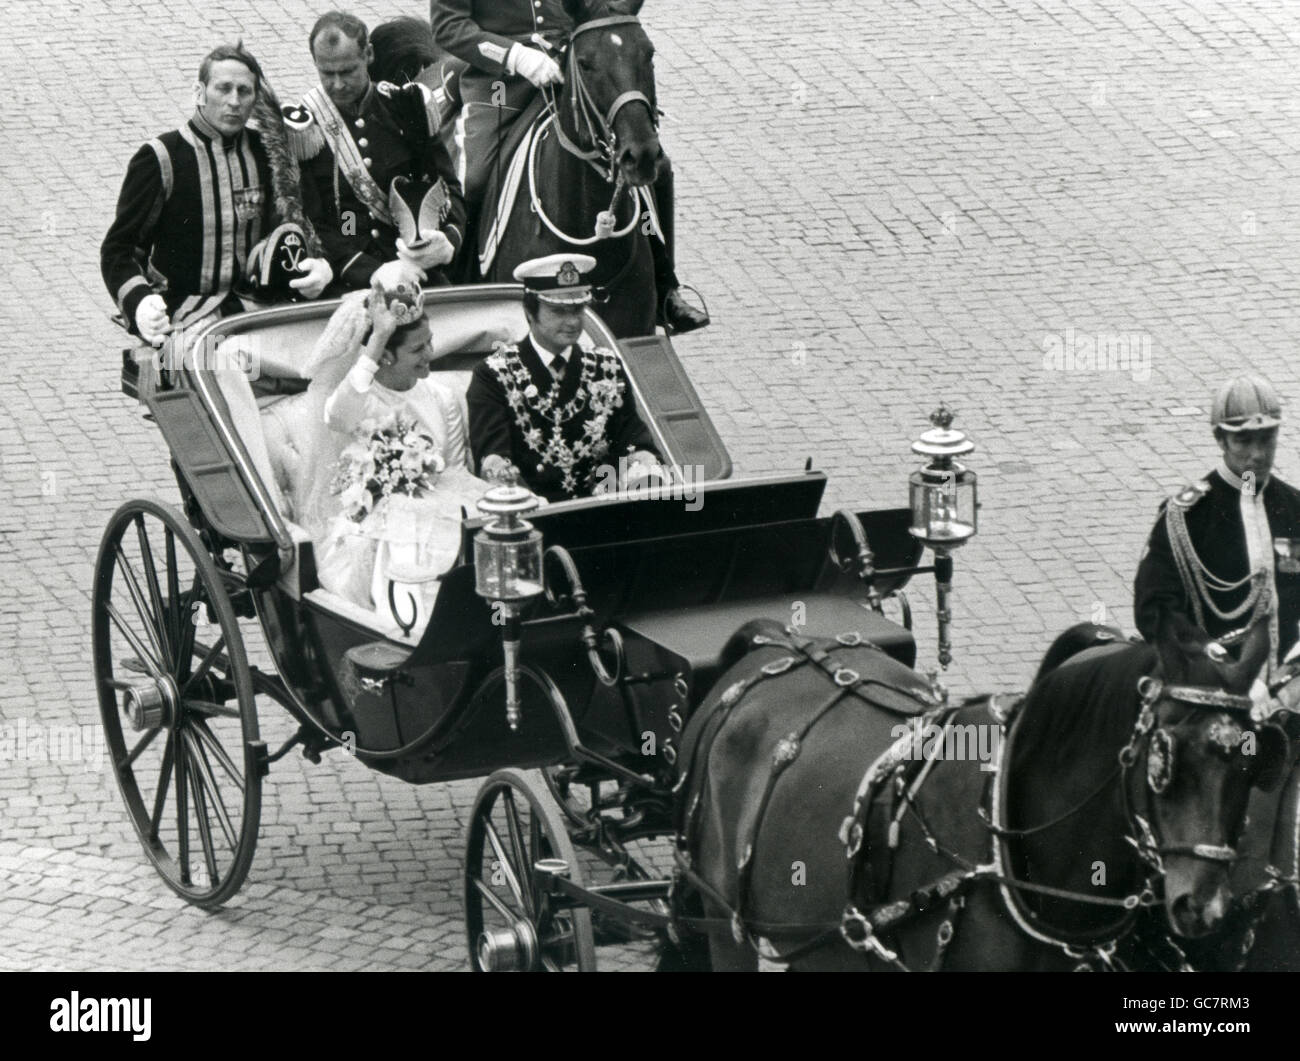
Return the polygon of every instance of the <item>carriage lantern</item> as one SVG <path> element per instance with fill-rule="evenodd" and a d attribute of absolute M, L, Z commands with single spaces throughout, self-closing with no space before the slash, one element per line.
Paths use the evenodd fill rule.
<path fill-rule="evenodd" d="M 953 568 L 952 553 L 977 533 L 977 475 L 955 459 L 974 451 L 974 444 L 960 431 L 952 429 L 953 412 L 942 402 L 929 419 L 933 427 L 912 444 L 912 451 L 929 459 L 928 463 L 909 476 L 909 494 L 911 517 L 910 533 L 935 552 L 935 572 L 939 631 L 939 663 L 946 668 L 952 657 L 948 629 L 951 618 L 949 605 Z"/>
<path fill-rule="evenodd" d="M 520 719 L 520 704 L 518 690 L 520 616 L 523 603 L 543 593 L 542 570 L 542 535 L 524 517 L 536 510 L 539 504 L 533 494 L 518 485 L 516 475 L 510 472 L 505 482 L 489 491 L 477 504 L 478 510 L 491 519 L 474 537 L 476 592 L 498 607 L 504 618 L 503 639 L 507 723 L 512 731 L 517 730 Z"/>

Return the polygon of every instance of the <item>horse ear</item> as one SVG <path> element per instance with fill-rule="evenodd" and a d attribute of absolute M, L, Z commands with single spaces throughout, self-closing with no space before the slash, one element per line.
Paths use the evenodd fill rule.
<path fill-rule="evenodd" d="M 1264 792 L 1271 792 L 1279 783 L 1288 764 L 1290 747 L 1288 738 L 1281 726 L 1275 723 L 1269 723 L 1259 727 L 1257 734 L 1257 753 L 1260 758 L 1254 782 L 1255 786 Z"/>
<path fill-rule="evenodd" d="M 1188 669 L 1189 658 L 1203 655 L 1205 646 L 1209 641 L 1208 635 L 1199 627 L 1179 613 L 1165 612 L 1157 629 L 1155 642 L 1161 665 L 1161 672 L 1166 681 L 1177 681 L 1182 679 Z"/>
<path fill-rule="evenodd" d="M 1269 624 L 1267 614 L 1255 622 L 1247 632 L 1238 660 L 1222 662 L 1215 664 L 1227 689 L 1232 692 L 1244 692 L 1249 689 L 1260 672 L 1271 649 Z"/>
<path fill-rule="evenodd" d="M 562 0 L 562 6 L 572 19 L 575 25 L 579 25 L 602 15 L 604 6 L 603 0 Z"/>

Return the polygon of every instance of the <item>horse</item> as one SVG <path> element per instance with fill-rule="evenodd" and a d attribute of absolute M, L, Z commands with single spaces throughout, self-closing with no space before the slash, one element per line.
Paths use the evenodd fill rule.
<path fill-rule="evenodd" d="M 658 223 L 650 190 L 666 161 L 657 132 L 658 115 L 652 62 L 653 48 L 636 16 L 599 0 L 575 2 L 575 25 L 564 53 L 564 83 L 557 86 L 523 137 L 518 163 L 523 169 L 508 216 L 492 219 L 500 188 L 491 180 L 478 227 L 479 259 L 462 251 L 460 280 L 511 281 L 516 265 L 533 258 L 560 252 L 586 253 L 596 258 L 594 280 L 601 299 L 600 316 L 618 338 L 653 334 L 656 320 L 656 288 L 650 240 Z M 504 175 L 511 161 L 503 149 L 499 172 Z M 487 269 L 477 270 L 488 249 L 493 251 Z"/>
<path fill-rule="evenodd" d="M 1222 928 L 1211 937 L 1188 948 L 1194 967 L 1207 971 L 1300 971 L 1300 742 L 1292 741 L 1285 781 L 1278 795 L 1257 791 L 1252 794 L 1247 823 L 1240 845 L 1241 856 L 1233 868 L 1231 885 L 1236 900 Z M 1293 716 L 1291 733 L 1297 733 Z"/>
<path fill-rule="evenodd" d="M 689 962 L 702 933 L 713 969 L 753 969 L 760 952 L 797 970 L 1167 968 L 1189 965 L 1178 942 L 1214 933 L 1229 906 L 1228 874 L 1251 787 L 1271 784 L 1280 767 L 1286 737 L 1251 721 L 1247 691 L 1268 649 L 1266 626 L 1253 628 L 1234 664 L 1219 647 L 1162 637 L 1155 645 L 1125 643 L 1115 632 L 1084 623 L 1060 635 L 1029 692 L 1015 705 L 987 695 L 947 707 L 915 673 L 852 634 L 811 642 L 757 623 L 738 632 L 729 648 L 738 658 L 693 715 L 683 740 L 678 818 L 677 958 Z"/>

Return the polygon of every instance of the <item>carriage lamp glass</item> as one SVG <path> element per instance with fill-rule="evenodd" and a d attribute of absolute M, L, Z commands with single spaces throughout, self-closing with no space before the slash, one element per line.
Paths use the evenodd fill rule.
<path fill-rule="evenodd" d="M 524 517 L 538 508 L 537 499 L 512 476 L 503 484 L 489 491 L 477 504 L 479 511 L 492 519 L 474 536 L 476 591 L 483 598 L 503 606 L 502 642 L 506 699 L 506 721 L 510 731 L 518 731 L 522 715 L 522 705 L 519 691 L 522 603 L 542 594 L 542 535 Z"/>
<path fill-rule="evenodd" d="M 909 475 L 909 494 L 911 520 L 910 533 L 934 550 L 950 550 L 959 547 L 977 533 L 977 475 L 955 459 L 974 451 L 974 445 L 962 432 L 951 428 L 954 413 L 942 403 L 930 417 L 933 427 L 912 444 L 913 452 L 928 458 L 927 464 Z"/>
<path fill-rule="evenodd" d="M 475 534 L 474 549 L 477 593 L 484 599 L 509 603 L 525 601 L 542 594 L 542 535 L 523 517 L 538 509 L 537 500 L 529 491 L 511 483 L 493 488 L 476 505 L 485 516 L 496 517 Z"/>

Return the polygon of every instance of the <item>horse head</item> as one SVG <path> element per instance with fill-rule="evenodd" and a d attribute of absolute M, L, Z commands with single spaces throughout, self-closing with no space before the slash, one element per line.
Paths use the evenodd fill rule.
<path fill-rule="evenodd" d="M 1252 786 L 1267 790 L 1279 781 L 1288 741 L 1278 725 L 1253 721 L 1248 693 L 1270 650 L 1268 621 L 1260 621 L 1248 632 L 1238 660 L 1231 660 L 1223 646 L 1185 628 L 1162 631 L 1157 647 L 1160 660 L 1158 676 L 1145 677 L 1139 686 L 1143 702 L 1133 739 L 1120 757 L 1129 772 L 1126 782 L 1141 854 L 1155 868 L 1164 870 L 1164 909 L 1173 930 L 1182 937 L 1195 938 L 1213 931 L 1227 912 L 1230 899 L 1229 877 Z"/>
<path fill-rule="evenodd" d="M 653 64 L 654 49 L 635 14 L 627 13 L 626 6 L 594 0 L 579 0 L 570 7 L 577 24 L 571 35 L 567 53 L 565 103 L 559 107 L 561 120 L 581 148 L 603 154 L 631 187 L 653 184 L 664 157 L 657 130 L 657 110 Z"/>

